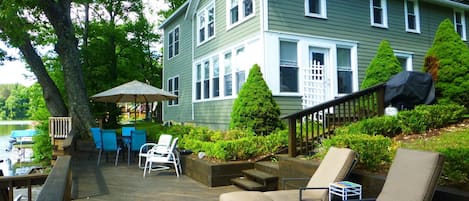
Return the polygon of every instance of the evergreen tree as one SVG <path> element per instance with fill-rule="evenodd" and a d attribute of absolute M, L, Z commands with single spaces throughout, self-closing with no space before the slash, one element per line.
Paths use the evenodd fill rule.
<path fill-rule="evenodd" d="M 233 110 L 231 114 L 231 121 L 230 126 L 231 128 L 252 129 L 257 134 L 264 135 L 268 135 L 277 128 L 283 128 L 283 125 L 279 118 L 280 114 L 280 109 L 274 100 L 271 91 L 264 80 L 259 66 L 255 64 L 250 71 L 249 75 L 246 82 L 242 87 L 238 95 L 238 98 L 234 101 Z"/>
<path fill-rule="evenodd" d="M 427 52 L 423 69 L 431 74 L 435 82 L 436 95 L 439 102 L 450 102 L 459 104 L 469 107 L 469 49 L 455 30 L 450 20 L 446 18 L 440 25 L 436 33 L 432 47 Z"/>
<path fill-rule="evenodd" d="M 387 81 L 394 75 L 403 70 L 398 60 L 395 56 L 390 44 L 387 40 L 383 40 L 380 45 L 378 49 L 377 53 L 366 70 L 365 77 L 361 85 L 361 89 L 365 89 L 370 87 Z"/>

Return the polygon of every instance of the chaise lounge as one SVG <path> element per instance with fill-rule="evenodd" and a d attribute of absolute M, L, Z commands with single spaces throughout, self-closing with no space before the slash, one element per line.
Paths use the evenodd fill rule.
<path fill-rule="evenodd" d="M 353 167 L 357 159 L 357 155 L 353 150 L 346 148 L 339 148 L 331 147 L 318 168 L 308 182 L 307 186 L 302 193 L 302 200 L 315 201 L 324 201 L 328 200 L 328 187 L 330 183 L 341 181 L 344 179 Z M 298 201 L 300 198 L 300 190 L 279 190 L 277 191 L 260 192 L 258 191 L 241 191 L 226 193 L 220 195 L 220 201 L 294 201 Z"/>

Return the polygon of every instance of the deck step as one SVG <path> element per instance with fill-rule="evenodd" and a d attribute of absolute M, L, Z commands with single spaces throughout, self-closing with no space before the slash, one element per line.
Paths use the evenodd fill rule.
<path fill-rule="evenodd" d="M 236 185 L 246 190 L 253 191 L 263 191 L 265 190 L 265 186 L 254 181 L 247 179 L 244 177 L 238 177 L 240 178 L 235 178 L 230 180 Z"/>
<path fill-rule="evenodd" d="M 269 173 L 255 169 L 246 169 L 248 170 L 244 170 L 241 172 L 247 176 L 245 177 L 252 178 L 258 182 L 260 182 L 264 183 L 270 181 L 276 180 L 279 178 L 275 175 L 273 175 Z"/>

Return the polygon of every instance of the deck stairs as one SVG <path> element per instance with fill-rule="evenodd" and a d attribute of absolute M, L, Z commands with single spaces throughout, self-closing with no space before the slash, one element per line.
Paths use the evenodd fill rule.
<path fill-rule="evenodd" d="M 232 179 L 233 184 L 243 189 L 250 191 L 268 191 L 277 190 L 278 186 L 278 169 L 279 171 L 278 163 L 267 161 L 260 161 L 255 163 L 254 169 L 248 169 L 242 171 L 243 176 L 241 177 Z"/>

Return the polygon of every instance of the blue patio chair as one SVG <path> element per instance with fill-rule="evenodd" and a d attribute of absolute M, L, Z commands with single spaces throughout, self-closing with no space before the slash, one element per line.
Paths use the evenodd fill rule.
<path fill-rule="evenodd" d="M 134 131 L 137 129 L 134 127 L 122 127 L 122 140 L 124 144 L 127 148 L 129 148 L 131 140 L 131 135 L 132 131 Z"/>
<path fill-rule="evenodd" d="M 103 146 L 102 150 L 106 152 L 109 152 L 116 151 L 115 166 L 117 166 L 119 154 L 121 148 L 122 147 L 118 146 L 117 139 L 116 131 L 114 130 L 102 130 L 102 138 Z M 99 157 L 98 164 L 99 165 L 100 158 Z"/>
<path fill-rule="evenodd" d="M 139 152 L 142 145 L 144 145 L 146 142 L 146 134 L 147 136 L 146 130 L 135 130 L 131 132 L 131 138 L 130 147 L 128 150 L 128 165 L 130 165 L 130 162 L 131 152 Z"/>
<path fill-rule="evenodd" d="M 102 148 L 102 139 L 101 128 L 95 127 L 91 128 L 90 127 L 90 131 L 92 135 L 93 140 L 95 144 L 95 147 L 98 152 L 98 160 L 97 165 L 99 165 L 99 161 L 101 156 Z"/>

